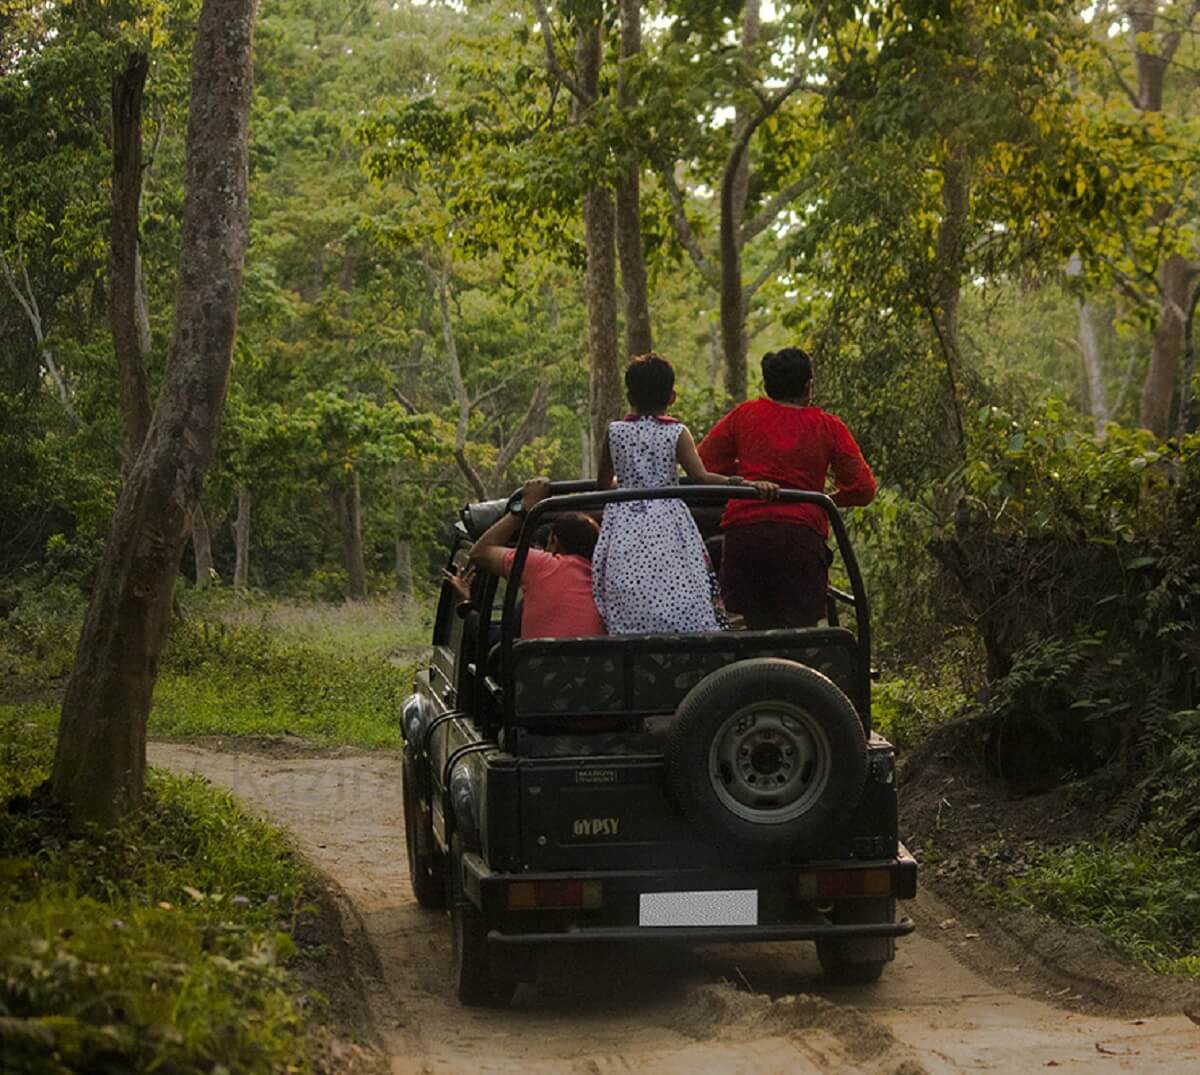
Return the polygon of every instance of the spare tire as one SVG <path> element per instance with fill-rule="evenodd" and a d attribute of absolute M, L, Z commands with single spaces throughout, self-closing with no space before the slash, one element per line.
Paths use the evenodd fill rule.
<path fill-rule="evenodd" d="M 693 688 L 681 702 L 670 730 L 666 754 L 668 777 L 680 809 L 702 837 L 740 858 L 759 860 L 783 857 L 800 849 L 806 841 L 827 836 L 849 816 L 861 796 L 867 771 L 864 728 L 852 703 L 827 676 L 796 662 L 773 658 L 742 660 L 711 673 Z"/>

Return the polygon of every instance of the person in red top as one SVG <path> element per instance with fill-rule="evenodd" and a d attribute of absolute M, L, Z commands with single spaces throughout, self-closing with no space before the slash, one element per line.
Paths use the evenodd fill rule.
<path fill-rule="evenodd" d="M 780 487 L 824 492 L 830 471 L 836 485 L 831 499 L 840 507 L 867 505 L 874 497 L 878 485 L 852 436 L 842 420 L 811 404 L 812 364 L 808 354 L 797 347 L 766 354 L 761 361 L 767 397 L 743 403 L 719 421 L 697 447 L 701 458 L 710 471 L 779 483 Z M 829 528 L 826 514 L 816 505 L 744 500 L 730 500 L 722 518 L 724 541 L 721 564 L 722 595 L 728 611 L 740 613 L 749 629 L 814 626 L 825 614 L 830 554 L 826 541 Z"/>
<path fill-rule="evenodd" d="M 521 620 L 521 637 L 584 637 L 605 634 L 605 627 L 593 599 L 591 558 L 599 535 L 599 525 L 589 515 L 570 511 L 553 519 L 545 551 L 529 548 L 522 574 L 523 610 Z M 505 547 L 519 532 L 526 512 L 541 500 L 550 495 L 550 482 L 542 477 L 524 482 L 519 500 L 509 512 L 487 530 L 471 548 L 469 556 L 472 565 L 492 574 L 509 578 L 517 550 Z M 469 589 L 456 586 L 456 590 L 469 599 Z"/>

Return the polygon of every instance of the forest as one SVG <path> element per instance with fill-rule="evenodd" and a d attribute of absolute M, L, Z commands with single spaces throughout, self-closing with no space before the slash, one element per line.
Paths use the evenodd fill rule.
<path fill-rule="evenodd" d="M 678 371 L 677 415 L 699 439 L 733 404 L 761 394 L 760 356 L 788 344 L 814 355 L 816 402 L 848 423 L 881 485 L 874 504 L 847 513 L 872 601 L 879 722 L 910 764 L 913 836 L 931 881 L 1099 933 L 1140 968 L 1200 979 L 1200 380 L 1192 332 L 1200 286 L 1200 3 L 1195 0 L 426 0 L 0 0 L 0 800 L 13 799 L 0 833 L 0 1049 L 11 1034 L 27 1071 L 89 1070 L 88 1057 L 123 1056 L 115 1070 L 252 1071 L 333 1062 L 311 1030 L 291 933 L 314 884 L 287 841 L 196 781 L 145 768 L 147 736 L 274 736 L 384 750 L 400 742 L 394 714 L 426 642 L 450 523 L 462 503 L 506 496 L 528 476 L 594 477 L 607 423 L 626 411 L 620 375 L 628 356 L 658 350 Z M 176 1007 L 149 998 L 157 970 L 142 968 L 143 1001 L 94 1010 L 86 1001 L 118 955 L 101 926 L 114 917 L 166 945 L 153 908 L 175 904 Z M 1067 825 L 935 833 L 947 774 L 1004 802 L 1049 796 Z M 127 835 L 105 841 L 59 837 L 82 822 Z M 212 893 L 244 892 L 230 931 Z M 79 920 L 76 939 L 46 946 L 64 923 Z M 237 1022 L 238 999 L 254 995 L 254 1019 Z"/>

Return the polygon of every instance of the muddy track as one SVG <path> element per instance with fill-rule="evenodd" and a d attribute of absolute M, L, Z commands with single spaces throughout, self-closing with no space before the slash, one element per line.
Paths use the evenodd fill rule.
<path fill-rule="evenodd" d="M 215 744 L 157 743 L 149 746 L 152 765 L 199 772 L 292 832 L 311 863 L 342 890 L 346 932 L 370 945 L 362 960 L 363 999 L 395 1073 L 674 1073 L 874 1072 L 910 1075 L 977 1070 L 1025 1072 L 1054 1066 L 1075 1070 L 1200 1072 L 1200 1029 L 1184 1014 L 1110 1017 L 1087 1012 L 1088 996 L 1054 989 L 952 919 L 937 902 L 925 896 L 906 908 L 918 922 L 918 933 L 898 943 L 898 958 L 875 987 L 833 988 L 822 981 L 812 945 L 713 946 L 675 952 L 656 947 L 566 952 L 535 989 L 523 985 L 509 1011 L 461 1009 L 449 986 L 449 930 L 445 916 L 419 910 L 410 893 L 404 849 L 398 757 L 342 751 L 322 757 L 298 751 L 228 751 Z"/>

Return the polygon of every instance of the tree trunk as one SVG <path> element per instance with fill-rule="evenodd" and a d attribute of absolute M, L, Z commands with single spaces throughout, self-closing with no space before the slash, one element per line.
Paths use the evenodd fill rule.
<path fill-rule="evenodd" d="M 717 323 L 711 323 L 707 334 L 708 350 L 708 380 L 713 389 L 717 390 L 722 368 L 722 357 L 720 327 Z"/>
<path fill-rule="evenodd" d="M 348 578 L 347 595 L 351 600 L 360 600 L 366 597 L 366 575 L 362 533 L 360 484 L 357 471 L 352 471 L 349 480 L 340 489 L 341 505 L 340 514 L 343 526 L 345 564 Z"/>
<path fill-rule="evenodd" d="M 131 54 L 123 72 L 113 79 L 112 94 L 113 128 L 113 164 L 111 197 L 110 298 L 110 322 L 120 381 L 121 402 L 126 424 L 126 468 L 131 467 L 143 443 L 151 422 L 151 403 L 146 369 L 149 346 L 149 330 L 139 249 L 140 202 L 143 178 L 142 129 L 142 102 L 149 61 L 144 51 Z"/>
<path fill-rule="evenodd" d="M 748 386 L 746 320 L 747 313 L 742 278 L 742 229 L 749 188 L 750 156 L 747 144 L 726 169 L 722 182 L 720 228 L 720 295 L 721 333 L 725 364 L 725 391 L 735 403 L 745 400 Z M 749 51 L 757 47 L 761 26 L 761 0 L 746 0 L 743 12 L 742 51 Z M 744 138 L 748 127 L 755 119 L 739 106 L 734 119 L 735 144 Z"/>
<path fill-rule="evenodd" d="M 591 428 L 594 458 L 598 460 L 609 422 L 619 418 L 623 410 L 623 397 L 616 329 L 616 303 L 615 286 L 616 264 L 614 241 L 615 213 L 611 192 L 602 185 L 596 185 L 584 196 L 584 214 L 586 254 L 586 297 L 588 317 Z M 575 97 L 573 112 L 578 122 L 598 94 L 601 57 L 601 27 L 599 21 L 579 29 L 576 44 L 577 77 L 583 98 Z"/>
<path fill-rule="evenodd" d="M 942 167 L 942 195 L 943 211 L 938 230 L 935 260 L 931 317 L 946 368 L 948 425 L 955 439 L 951 449 L 959 459 L 965 453 L 965 436 L 959 392 L 960 349 L 959 344 L 959 312 L 964 234 L 969 208 L 969 185 L 964 164 L 960 155 L 952 149 Z"/>
<path fill-rule="evenodd" d="M 431 256 L 427 250 L 423 256 L 427 280 L 438 304 L 443 336 L 443 352 L 453 388 L 457 410 L 456 432 L 453 453 L 456 462 L 478 500 L 483 501 L 490 498 L 478 472 L 466 454 L 467 438 L 472 404 L 463 379 L 450 309 L 449 280 L 449 267 L 444 261 L 434 267 Z"/>
<path fill-rule="evenodd" d="M 652 351 L 652 333 L 642 239 L 640 205 L 640 161 L 636 159 L 625 164 L 616 188 L 616 239 L 620 265 L 625 317 L 625 348 L 627 357 Z M 631 108 L 634 103 L 628 84 L 627 62 L 641 51 L 641 0 L 621 0 L 621 40 L 620 53 L 622 64 L 618 80 L 618 104 L 621 109 Z"/>
<path fill-rule="evenodd" d="M 1084 367 L 1089 409 L 1093 419 L 1095 433 L 1102 438 L 1109 418 L 1109 414 L 1104 381 L 1100 346 L 1095 324 L 1095 310 L 1090 302 L 1081 299 L 1078 304 L 1079 324 L 1079 343 Z"/>
<path fill-rule="evenodd" d="M 1176 423 L 1176 434 L 1183 435 L 1193 432 L 1194 426 L 1192 414 L 1193 401 L 1192 388 L 1192 381 L 1195 369 L 1194 320 L 1197 303 L 1200 299 L 1200 290 L 1193 288 L 1191 302 L 1184 325 L 1185 337 L 1183 366 L 1180 387 L 1179 405 Z"/>
<path fill-rule="evenodd" d="M 1152 341 L 1151 360 L 1143 386 L 1139 412 L 1140 425 L 1161 438 L 1171 433 L 1172 403 L 1176 381 L 1185 348 L 1187 322 L 1191 315 L 1194 272 L 1184 257 L 1173 253 L 1159 267 L 1158 282 L 1162 310 Z M 1151 0 L 1129 0 L 1125 8 L 1132 37 L 1137 75 L 1136 104 L 1141 113 L 1159 113 L 1163 107 L 1166 74 L 1185 31 L 1189 32 L 1198 8 L 1194 4 L 1182 18 L 1170 19 L 1160 15 L 1159 5 Z M 1175 207 L 1165 204 L 1156 209 L 1157 225 L 1161 227 Z M 1157 32 L 1156 23 L 1161 16 L 1166 24 L 1164 32 Z"/>
<path fill-rule="evenodd" d="M 1140 409 L 1140 425 L 1163 439 L 1171 433 L 1172 403 L 1178 373 L 1185 349 L 1186 321 L 1192 309 L 1193 270 L 1182 255 L 1174 254 L 1167 258 L 1160 271 L 1159 278 L 1162 300 L 1162 312 L 1153 335 L 1150 365 L 1143 385 Z"/>
<path fill-rule="evenodd" d="M 235 563 L 233 583 L 235 589 L 248 589 L 248 578 L 252 508 L 253 500 L 251 490 L 242 484 L 237 487 L 237 515 L 235 525 Z"/>
<path fill-rule="evenodd" d="M 1126 9 L 1135 55 L 1137 108 L 1145 113 L 1162 111 L 1164 94 L 1165 75 L 1172 56 L 1161 48 L 1155 30 L 1158 5 L 1154 0 L 1129 0 Z"/>
<path fill-rule="evenodd" d="M 204 0 L 193 49 L 183 224 L 173 334 L 162 391 L 144 444 L 122 488 L 65 693 L 51 783 L 53 797 L 68 809 L 73 823 L 112 823 L 139 805 L 144 787 L 146 721 L 171 610 L 187 524 L 215 449 L 227 389 L 247 233 L 247 134 L 252 77 L 251 59 L 255 0 Z"/>
<path fill-rule="evenodd" d="M 397 536 L 395 543 L 395 563 L 396 585 L 397 592 L 402 596 L 411 599 L 414 595 L 414 587 L 411 543 Z"/>
<path fill-rule="evenodd" d="M 197 589 L 207 589 L 211 581 L 213 572 L 213 564 L 210 529 L 202 505 L 198 502 L 191 513 L 191 536 L 193 548 L 195 571 L 195 584 Z"/>
<path fill-rule="evenodd" d="M 582 427 L 580 433 L 580 477 L 585 478 L 592 478 L 596 476 L 596 465 L 594 461 L 592 433 L 588 427 Z"/>
<path fill-rule="evenodd" d="M 34 335 L 40 362 L 56 389 L 65 413 L 76 429 L 82 424 L 73 408 L 68 389 L 46 342 L 40 309 L 29 278 L 27 267 L 23 259 L 17 259 L 22 279 L 19 285 L 14 271 L 0 249 L 0 272 L 4 277 L 11 291 L 27 317 Z"/>

